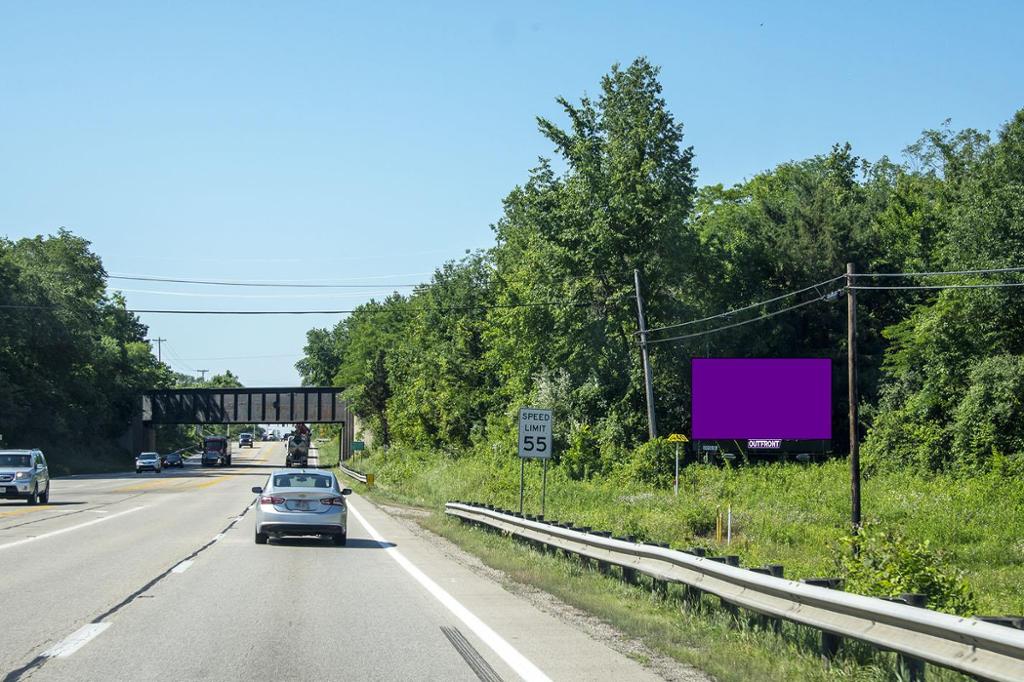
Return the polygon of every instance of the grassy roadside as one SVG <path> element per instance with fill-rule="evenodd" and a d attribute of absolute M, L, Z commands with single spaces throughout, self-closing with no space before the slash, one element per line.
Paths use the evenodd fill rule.
<path fill-rule="evenodd" d="M 460 525 L 438 512 L 448 499 L 473 499 L 511 508 L 518 506 L 518 467 L 515 461 L 484 451 L 457 457 L 435 452 L 396 450 L 353 459 L 351 467 L 376 474 L 377 484 L 368 494 L 376 500 L 422 507 L 435 512 L 420 523 L 455 542 L 518 582 L 535 586 L 593 614 L 658 651 L 712 673 L 719 680 L 792 679 L 897 680 L 895 657 L 852 645 L 831 670 L 825 671 L 817 660 L 814 633 L 798 626 L 786 625 L 781 638 L 770 632 L 734 626 L 727 615 L 708 601 L 693 614 L 684 614 L 679 599 L 656 600 L 648 592 L 599 575 L 572 561 L 545 556 L 502 537 Z M 730 469 L 697 466 L 685 469 L 680 495 L 624 480 L 571 481 L 558 467 L 549 470 L 547 517 L 671 544 L 676 547 L 703 546 L 715 553 L 739 553 L 744 565 L 784 563 L 788 578 L 837 575 L 836 558 L 848 519 L 848 473 L 843 461 L 814 466 L 799 465 Z M 970 478 L 892 474 L 868 478 L 864 484 L 865 518 L 898 530 L 912 540 L 943 548 L 942 558 L 964 572 L 977 599 L 979 614 L 1024 612 L 1024 545 L 1017 536 L 1024 525 L 1024 487 L 1018 473 L 994 473 Z M 733 542 L 727 549 L 714 541 L 716 511 L 733 506 Z M 539 471 L 527 471 L 526 512 L 539 512 Z M 965 680 L 965 676 L 929 666 L 929 680 Z"/>
<path fill-rule="evenodd" d="M 835 461 L 817 465 L 783 465 L 727 469 L 693 465 L 683 470 L 678 498 L 670 491 L 615 478 L 580 481 L 569 479 L 560 466 L 548 470 L 547 517 L 681 547 L 701 546 L 716 554 L 739 554 L 744 565 L 784 564 L 787 577 L 801 578 L 839 575 L 837 558 L 846 551 L 842 544 L 849 521 L 849 483 L 846 462 Z M 962 571 L 976 599 L 978 614 L 1024 613 L 1024 546 L 1019 531 L 1024 525 L 1024 476 L 994 473 L 965 478 L 894 473 L 867 478 L 863 484 L 864 519 L 898 532 L 914 543 L 928 543 L 945 563 Z M 510 508 L 517 508 L 519 468 L 515 458 L 480 451 L 459 457 L 417 450 L 394 450 L 352 460 L 361 471 L 376 473 L 378 491 L 393 500 L 438 510 L 449 499 L 470 499 Z M 525 512 L 539 513 L 540 479 L 539 465 L 528 465 Z M 715 541 L 716 515 L 732 506 L 733 538 L 728 548 Z"/>

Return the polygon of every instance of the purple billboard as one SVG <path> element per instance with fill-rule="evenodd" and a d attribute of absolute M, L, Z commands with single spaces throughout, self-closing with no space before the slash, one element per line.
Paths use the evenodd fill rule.
<path fill-rule="evenodd" d="M 740 439 L 749 440 L 831 440 L 832 395 L 831 390 L 831 360 L 824 358 L 749 359 L 727 358 L 693 358 L 692 363 L 692 439 L 699 440 Z"/>

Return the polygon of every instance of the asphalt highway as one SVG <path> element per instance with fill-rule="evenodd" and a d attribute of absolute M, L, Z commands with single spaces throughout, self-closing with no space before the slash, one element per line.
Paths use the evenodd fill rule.
<path fill-rule="evenodd" d="M 263 484 L 272 469 L 283 464 L 284 451 L 281 443 L 257 443 L 255 449 L 235 450 L 232 468 L 203 468 L 191 461 L 183 469 L 54 479 L 49 505 L 32 506 L 0 499 L 0 675 L 5 680 L 516 680 L 658 680 L 651 671 L 452 559 L 432 543 L 359 496 L 350 496 L 348 546 L 336 547 L 314 538 L 282 539 L 263 546 L 253 543 L 252 486 Z"/>

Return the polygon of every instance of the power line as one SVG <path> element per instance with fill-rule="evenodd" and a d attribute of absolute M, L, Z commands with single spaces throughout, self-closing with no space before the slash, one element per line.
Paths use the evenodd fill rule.
<path fill-rule="evenodd" d="M 179 278 L 147 276 L 136 276 L 108 275 L 108 279 L 134 281 L 173 283 L 220 286 L 247 287 L 292 288 L 334 289 L 341 288 L 379 288 L 383 287 L 406 288 L 413 288 L 426 285 L 415 283 L 389 284 L 382 283 L 366 284 L 316 284 L 282 283 L 247 281 L 205 280 Z"/>
<path fill-rule="evenodd" d="M 991 274 L 1015 272 L 1020 272 L 1024 271 L 1024 266 L 1016 266 L 1012 267 L 949 271 L 912 272 L 890 273 L 854 273 L 853 277 L 901 277 L 932 276 L 955 275 L 980 274 Z"/>
<path fill-rule="evenodd" d="M 846 275 L 840 275 L 830 279 L 769 299 L 714 315 L 681 323 L 674 324 L 650 328 L 646 331 L 652 332 L 688 326 L 732 315 L 775 302 L 803 293 L 810 291 L 844 278 Z"/>
<path fill-rule="evenodd" d="M 733 328 L 742 326 L 763 320 L 818 302 L 823 301 L 823 297 L 812 299 L 775 311 L 757 317 L 699 332 L 654 340 L 648 340 L 648 344 L 664 343 L 692 338 L 700 337 Z"/>
<path fill-rule="evenodd" d="M 224 360 L 260 359 L 285 358 L 295 358 L 304 357 L 303 354 L 290 353 L 290 354 L 251 355 L 235 356 L 204 357 L 190 358 L 179 358 L 179 360 L 197 361 Z"/>
<path fill-rule="evenodd" d="M 174 361 L 174 363 L 169 362 L 168 364 L 172 364 L 172 369 L 174 364 L 175 364 L 186 369 L 188 373 L 196 374 L 196 369 L 185 362 L 176 352 L 169 342 L 165 341 L 166 342 L 169 354 Z"/>
<path fill-rule="evenodd" d="M 217 280 L 133 274 L 109 274 L 107 279 L 131 281 L 173 283 L 213 286 L 246 287 L 330 289 L 345 288 L 359 289 L 374 288 L 412 288 L 421 287 L 425 288 L 438 286 L 429 282 L 411 283 L 307 283 L 301 281 L 289 280 Z M 554 279 L 551 283 L 557 283 L 589 278 L 612 277 L 624 274 L 620 272 L 602 272 L 582 275 L 570 275 Z M 491 277 L 496 277 L 498 273 L 491 273 Z M 362 279 L 372 279 L 375 277 L 369 276 Z"/>
<path fill-rule="evenodd" d="M 331 310 L 199 310 L 173 309 L 139 309 L 123 308 L 125 312 L 137 314 L 214 315 L 314 315 L 319 314 L 328 315 L 349 314 L 364 312 L 359 309 Z M 467 306 L 437 307 L 410 307 L 405 309 L 414 312 L 454 312 L 478 310 L 560 306 L 573 307 L 583 307 L 606 304 L 617 300 L 613 298 L 601 301 L 569 301 L 527 302 L 515 304 L 483 304 Z M 54 306 L 19 304 L 0 304 L 0 309 L 64 310 L 64 306 Z"/>
<path fill-rule="evenodd" d="M 1005 282 L 1003 283 L 967 284 L 958 285 L 954 284 L 946 285 L 917 285 L 895 286 L 853 286 L 848 288 L 855 290 L 931 290 L 954 289 L 970 289 L 993 288 L 1016 287 L 1024 286 L 1024 282 Z"/>
<path fill-rule="evenodd" d="M 196 298 L 241 299 L 318 299 L 357 298 L 365 296 L 390 295 L 393 290 L 383 289 L 379 290 L 302 294 L 251 294 L 229 293 L 202 293 L 187 291 L 172 291 L 110 287 L 115 291 L 125 293 Z"/>

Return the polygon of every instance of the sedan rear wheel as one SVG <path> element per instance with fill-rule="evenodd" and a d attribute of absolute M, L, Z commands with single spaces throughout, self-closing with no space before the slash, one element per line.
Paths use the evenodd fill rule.
<path fill-rule="evenodd" d="M 257 530 L 254 538 L 256 544 L 267 544 L 269 537 L 267 533 L 262 533 Z"/>
<path fill-rule="evenodd" d="M 340 533 L 332 536 L 332 541 L 334 545 L 339 546 L 345 546 L 347 542 L 347 533 Z"/>

